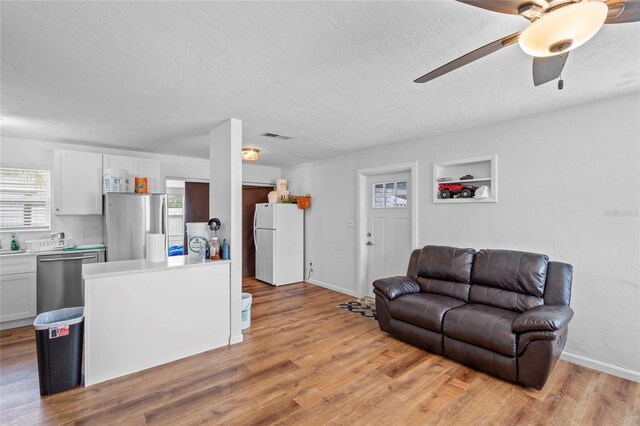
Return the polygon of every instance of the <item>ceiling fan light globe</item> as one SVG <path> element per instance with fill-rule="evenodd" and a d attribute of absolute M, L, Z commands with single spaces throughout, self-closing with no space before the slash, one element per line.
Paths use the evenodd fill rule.
<path fill-rule="evenodd" d="M 520 46 L 525 53 L 535 57 L 545 57 L 557 55 L 579 47 L 590 39 L 599 31 L 607 17 L 608 8 L 603 2 L 596 0 L 574 3 L 551 11 L 532 23 L 520 34 L 519 41 Z"/>

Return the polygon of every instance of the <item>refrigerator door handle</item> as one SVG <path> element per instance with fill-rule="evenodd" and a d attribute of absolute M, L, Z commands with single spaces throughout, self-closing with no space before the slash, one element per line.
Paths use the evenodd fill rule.
<path fill-rule="evenodd" d="M 161 221 L 161 233 L 166 235 L 166 225 L 165 220 L 166 208 L 165 199 L 166 198 L 162 197 L 162 201 L 160 209 Z"/>
<path fill-rule="evenodd" d="M 254 211 L 254 216 L 253 225 L 254 231 L 256 228 L 257 220 L 258 210 L 257 205 L 256 208 Z"/>
<path fill-rule="evenodd" d="M 255 226 L 253 231 L 254 237 L 254 244 L 257 251 L 258 248 L 258 242 L 256 229 Z"/>

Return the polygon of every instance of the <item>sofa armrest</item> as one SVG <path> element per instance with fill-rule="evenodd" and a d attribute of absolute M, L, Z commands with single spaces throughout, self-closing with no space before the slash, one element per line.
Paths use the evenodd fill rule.
<path fill-rule="evenodd" d="M 404 276 L 396 276 L 387 278 L 379 279 L 373 282 L 373 287 L 381 292 L 390 300 L 392 300 L 403 295 L 416 293 L 420 293 L 420 287 L 416 280 L 412 278 Z"/>
<path fill-rule="evenodd" d="M 525 312 L 516 317 L 512 324 L 512 331 L 516 333 L 520 333 L 532 331 L 556 331 L 567 325 L 573 316 L 573 311 L 569 306 L 563 305 L 545 305 L 536 307 Z"/>

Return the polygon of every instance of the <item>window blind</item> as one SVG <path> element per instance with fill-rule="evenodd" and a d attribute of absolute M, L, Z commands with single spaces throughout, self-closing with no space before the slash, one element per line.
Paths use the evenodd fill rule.
<path fill-rule="evenodd" d="M 0 168 L 0 230 L 50 230 L 50 170 L 8 168 Z"/>

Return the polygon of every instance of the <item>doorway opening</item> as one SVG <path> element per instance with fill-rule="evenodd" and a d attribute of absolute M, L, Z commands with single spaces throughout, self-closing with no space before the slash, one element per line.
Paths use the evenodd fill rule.
<path fill-rule="evenodd" d="M 208 222 L 209 218 L 209 183 L 205 181 L 198 181 L 190 179 L 171 178 L 166 180 L 166 186 L 168 210 L 168 224 L 169 256 L 188 255 L 187 242 L 186 224 L 193 222 Z"/>
<path fill-rule="evenodd" d="M 358 203 L 357 208 L 358 220 L 357 274 L 359 294 L 363 296 L 372 296 L 372 282 L 376 279 L 396 275 L 404 275 L 411 250 L 418 246 L 418 228 L 417 213 L 418 201 L 417 162 L 407 163 L 357 170 L 358 188 Z"/>
<path fill-rule="evenodd" d="M 242 278 L 255 277 L 255 250 L 254 231 L 253 229 L 256 204 L 268 202 L 268 193 L 272 191 L 274 187 L 270 187 L 247 185 L 243 185 L 242 196 Z"/>

